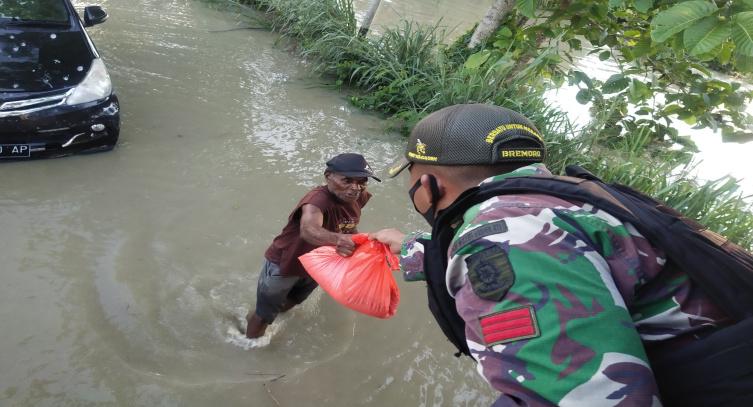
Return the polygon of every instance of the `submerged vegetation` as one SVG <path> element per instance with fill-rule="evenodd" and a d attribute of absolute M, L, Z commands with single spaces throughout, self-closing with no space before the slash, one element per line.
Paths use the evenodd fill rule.
<path fill-rule="evenodd" d="M 405 22 L 376 34 L 360 36 L 351 0 L 241 0 L 207 0 L 215 3 L 233 5 L 242 14 L 266 25 L 289 40 L 318 73 L 348 90 L 353 104 L 361 108 L 381 113 L 390 120 L 395 129 L 406 134 L 421 117 L 443 107 L 459 103 L 491 103 L 519 111 L 531 119 L 547 137 L 548 147 L 547 165 L 553 172 L 562 173 L 566 165 L 578 163 L 607 181 L 627 184 L 659 199 L 749 249 L 753 247 L 753 210 L 740 191 L 735 179 L 729 177 L 702 183 L 692 175 L 692 150 L 657 144 L 656 135 L 647 128 L 638 129 L 627 136 L 615 137 L 611 113 L 626 107 L 607 103 L 602 104 L 589 124 L 578 127 L 572 125 L 564 113 L 547 102 L 542 93 L 546 90 L 539 78 L 530 78 L 533 74 L 545 71 L 555 57 L 551 52 L 541 52 L 522 65 L 503 57 L 490 62 L 477 49 L 467 49 L 470 32 L 448 45 L 442 31 L 437 27 Z"/>

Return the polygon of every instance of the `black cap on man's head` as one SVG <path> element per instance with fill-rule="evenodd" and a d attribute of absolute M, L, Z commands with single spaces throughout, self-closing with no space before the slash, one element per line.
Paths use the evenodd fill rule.
<path fill-rule="evenodd" d="M 389 177 L 394 177 L 413 162 L 431 165 L 489 165 L 518 162 L 523 163 L 542 162 L 545 156 L 545 146 L 543 138 L 532 122 L 519 113 L 502 107 L 485 104 L 460 104 L 444 108 L 432 113 L 417 123 L 410 135 L 404 157 L 388 170 Z"/>
<path fill-rule="evenodd" d="M 326 166 L 327 171 L 329 171 L 349 177 L 370 177 L 381 183 L 381 180 L 375 176 L 365 159 L 362 155 L 354 153 L 342 153 L 327 161 Z"/>

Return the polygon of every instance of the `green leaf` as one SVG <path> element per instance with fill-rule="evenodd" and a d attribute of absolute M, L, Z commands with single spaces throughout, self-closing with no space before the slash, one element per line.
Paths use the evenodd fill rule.
<path fill-rule="evenodd" d="M 504 38 L 511 38 L 513 35 L 512 31 L 507 27 L 503 27 L 497 32 L 497 36 Z"/>
<path fill-rule="evenodd" d="M 718 9 L 715 3 L 702 0 L 693 0 L 680 3 L 668 9 L 657 14 L 651 22 L 652 31 L 651 32 L 652 39 L 656 42 L 663 42 L 680 32 L 692 26 L 702 19 L 716 12 Z"/>
<path fill-rule="evenodd" d="M 678 35 L 677 35 L 672 38 L 668 45 L 676 54 L 682 54 L 684 51 L 684 47 L 683 40 L 682 36 Z"/>
<path fill-rule="evenodd" d="M 649 11 L 649 10 L 653 5 L 653 0 L 635 0 L 635 4 L 634 5 L 636 10 L 642 13 L 645 13 Z"/>
<path fill-rule="evenodd" d="M 624 1 L 626 0 L 608 0 L 608 5 L 610 9 L 616 8 L 620 8 L 624 5 Z"/>
<path fill-rule="evenodd" d="M 581 89 L 576 95 L 576 100 L 581 104 L 586 104 L 591 100 L 592 94 L 590 90 L 586 89 Z"/>
<path fill-rule="evenodd" d="M 666 106 L 665 107 L 661 113 L 666 116 L 677 113 L 678 112 L 683 110 L 682 107 L 676 104 L 671 104 Z"/>
<path fill-rule="evenodd" d="M 553 83 L 556 88 L 561 88 L 564 83 L 565 77 L 561 74 L 556 72 L 552 75 L 552 79 L 551 77 Z"/>
<path fill-rule="evenodd" d="M 492 53 L 488 50 L 483 50 L 469 56 L 464 65 L 465 68 L 470 69 L 477 69 L 486 62 L 489 58 Z"/>
<path fill-rule="evenodd" d="M 596 2 L 593 4 L 591 4 L 589 11 L 592 16 L 598 19 L 606 19 L 608 15 L 609 11 L 608 4 L 601 2 Z"/>
<path fill-rule="evenodd" d="M 633 79 L 630 83 L 629 89 L 629 93 L 632 104 L 633 103 L 649 98 L 652 94 L 651 90 L 641 80 Z"/>
<path fill-rule="evenodd" d="M 711 75 L 711 71 L 709 71 L 707 67 L 702 64 L 692 62 L 688 64 L 688 66 L 704 74 L 705 76 L 710 77 Z"/>
<path fill-rule="evenodd" d="M 646 36 L 641 38 L 635 45 L 632 50 L 633 56 L 637 58 L 651 54 L 652 48 L 652 42 L 650 37 Z"/>
<path fill-rule="evenodd" d="M 604 51 L 600 53 L 598 57 L 600 61 L 604 61 L 610 58 L 611 56 L 611 52 L 609 51 Z"/>
<path fill-rule="evenodd" d="M 720 46 L 729 36 L 731 32 L 731 27 L 727 24 L 718 20 L 714 15 L 703 19 L 694 25 L 685 30 L 683 35 L 684 45 L 691 55 L 696 56 L 710 52 Z"/>
<path fill-rule="evenodd" d="M 741 107 L 743 106 L 745 102 L 745 98 L 741 95 L 737 93 L 733 93 L 731 94 L 725 98 L 724 102 L 725 106 L 732 107 Z"/>
<path fill-rule="evenodd" d="M 536 2 L 535 0 L 516 0 L 516 8 L 518 12 L 527 17 L 531 19 L 535 18 Z"/>
<path fill-rule="evenodd" d="M 732 21 L 732 33 L 731 35 L 736 47 L 736 52 L 743 55 L 749 56 L 753 56 L 753 11 L 739 13 L 733 16 Z"/>
<path fill-rule="evenodd" d="M 508 41 L 498 40 L 493 42 L 492 46 L 495 48 L 504 50 L 505 49 L 508 47 L 509 43 Z"/>
<path fill-rule="evenodd" d="M 574 71 L 573 70 L 572 75 L 574 79 L 574 83 L 572 84 L 576 85 L 581 82 L 585 83 L 586 85 L 589 89 L 593 87 L 593 84 L 590 78 L 584 72 L 580 71 Z"/>
<path fill-rule="evenodd" d="M 498 60 L 492 65 L 490 69 L 494 69 L 495 72 L 499 75 L 504 75 L 510 71 L 515 65 L 515 61 L 513 61 L 509 56 L 504 56 Z"/>
<path fill-rule="evenodd" d="M 734 47 L 731 42 L 725 42 L 721 48 L 720 52 L 718 56 L 718 61 L 723 65 L 728 64 L 731 60 Z"/>
<path fill-rule="evenodd" d="M 609 77 L 602 87 L 602 92 L 605 94 L 617 93 L 628 87 L 629 83 L 629 79 L 621 74 L 615 74 Z"/>
<path fill-rule="evenodd" d="M 753 57 L 737 54 L 735 60 L 735 66 L 738 71 L 745 72 L 753 72 Z"/>
<path fill-rule="evenodd" d="M 697 122 L 697 117 L 691 114 L 692 115 L 684 116 L 679 117 L 687 124 L 690 125 L 695 125 Z"/>
<path fill-rule="evenodd" d="M 630 48 L 625 48 L 623 49 L 622 50 L 622 54 L 624 58 L 625 61 L 628 62 L 633 61 L 635 58 Z"/>
<path fill-rule="evenodd" d="M 744 143 L 748 142 L 753 141 L 753 133 L 744 131 L 726 131 L 728 132 L 723 132 L 722 137 L 722 142 L 731 142 Z"/>

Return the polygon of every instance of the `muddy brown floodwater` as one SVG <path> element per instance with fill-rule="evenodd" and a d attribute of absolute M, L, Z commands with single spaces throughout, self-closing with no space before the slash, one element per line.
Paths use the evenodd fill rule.
<path fill-rule="evenodd" d="M 384 121 L 351 108 L 343 94 L 324 88 L 305 63 L 275 43 L 279 36 L 265 31 L 214 31 L 238 26 L 237 16 L 188 0 L 100 1 L 111 16 L 106 23 L 89 29 L 108 67 L 122 104 L 121 142 L 113 152 L 51 160 L 2 164 L 0 213 L 0 406 L 358 406 L 486 406 L 495 397 L 470 360 L 457 359 L 427 310 L 424 284 L 399 282 L 402 300 L 396 316 L 389 320 L 374 319 L 343 308 L 320 291 L 299 308 L 283 316 L 263 341 L 250 343 L 234 328 L 255 300 L 255 285 L 264 251 L 303 192 L 322 181 L 323 161 L 342 151 L 362 152 L 376 169 L 385 169 L 401 149 L 402 137 L 384 131 Z M 370 185 L 375 196 L 363 212 L 361 231 L 389 226 L 420 229 L 422 220 L 413 214 L 402 180 Z M 450 10 L 449 1 L 414 1 L 412 10 Z M 455 12 L 449 26 L 463 21 Z M 484 13 L 473 8 L 466 16 Z"/>

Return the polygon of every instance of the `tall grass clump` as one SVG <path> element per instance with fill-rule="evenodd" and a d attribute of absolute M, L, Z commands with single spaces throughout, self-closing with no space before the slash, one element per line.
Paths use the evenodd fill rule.
<path fill-rule="evenodd" d="M 704 182 L 692 176 L 691 156 L 664 146 L 658 150 L 649 134 L 632 134 L 628 137 L 616 137 L 609 130 L 609 106 L 597 115 L 598 119 L 581 128 L 575 128 L 561 110 L 548 104 L 543 95 L 542 79 L 531 74 L 541 64 L 547 64 L 550 53 L 545 50 L 517 71 L 514 54 L 506 55 L 483 69 L 475 69 L 466 63 L 470 54 L 477 50 L 467 50 L 468 32 L 447 46 L 445 34 L 438 26 L 403 22 L 376 35 L 359 36 L 352 0 L 240 0 L 245 6 L 234 0 L 205 0 L 214 2 L 225 1 L 244 8 L 251 7 L 259 14 L 255 17 L 291 41 L 314 70 L 337 86 L 347 86 L 355 106 L 384 114 L 397 130 L 407 134 L 415 123 L 429 113 L 450 105 L 461 103 L 491 103 L 518 111 L 530 118 L 548 139 L 547 165 L 554 173 L 562 173 L 568 164 L 580 164 L 606 181 L 623 183 L 651 195 L 747 248 L 753 247 L 753 212 L 731 177 Z"/>

